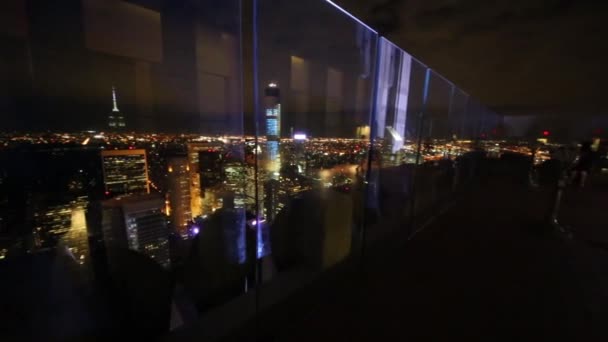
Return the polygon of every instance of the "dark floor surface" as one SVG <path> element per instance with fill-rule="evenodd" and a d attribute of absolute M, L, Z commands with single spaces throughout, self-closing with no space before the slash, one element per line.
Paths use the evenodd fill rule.
<path fill-rule="evenodd" d="M 462 197 L 445 213 L 390 258 L 383 257 L 369 262 L 363 275 L 347 279 L 302 319 L 289 323 L 271 339 L 277 341 L 339 341 L 498 340 L 572 340 L 583 341 L 608 340 L 608 189 L 596 184 L 585 189 L 569 188 L 564 198 L 561 220 L 575 231 L 572 241 L 545 229 L 542 223 L 551 204 L 552 191 L 534 190 L 504 182 L 483 185 L 480 190 Z"/>

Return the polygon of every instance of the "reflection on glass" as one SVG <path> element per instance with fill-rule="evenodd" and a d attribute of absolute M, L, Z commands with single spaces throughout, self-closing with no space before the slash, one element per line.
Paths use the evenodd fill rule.
<path fill-rule="evenodd" d="M 360 244 L 358 231 L 362 223 L 362 205 L 364 201 L 368 151 L 370 147 L 372 101 L 377 34 L 328 2 L 322 1 L 305 2 L 295 7 L 291 1 L 257 1 L 259 51 L 257 68 L 259 76 L 256 84 L 263 97 L 257 110 L 262 154 L 259 163 L 260 190 L 258 194 L 261 241 L 269 246 L 262 255 L 261 279 L 265 282 L 286 282 L 291 285 L 283 287 L 278 295 L 285 295 L 302 285 L 302 281 L 347 260 Z M 264 306 L 272 296 L 262 296 L 261 302 Z M 284 29 L 278 29 L 274 24 L 289 23 Z M 305 18 L 316 17 L 314 22 Z"/>
<path fill-rule="evenodd" d="M 380 45 L 379 56 L 380 60 L 378 74 L 377 99 L 375 112 L 376 114 L 376 126 L 377 130 L 374 135 L 376 139 L 380 139 L 384 142 L 385 146 L 382 150 L 387 156 L 386 161 L 390 160 L 398 165 L 403 159 L 403 155 L 398 156 L 403 150 L 408 136 L 406 128 L 408 103 L 410 84 L 412 58 L 403 51 L 397 48 L 391 43 L 382 38 Z"/>
<path fill-rule="evenodd" d="M 257 36 L 242 39 L 241 32 L 248 32 L 239 0 L 171 1 L 82 0 L 61 2 L 12 0 L 0 12 L 0 272 L 2 291 L 10 309 L 0 313 L 0 331 L 19 337 L 39 326 L 28 338 L 66 339 L 85 336 L 136 334 L 154 339 L 213 313 L 266 282 L 296 285 L 272 294 L 278 298 L 362 251 L 365 244 L 402 227 L 412 217 L 433 209 L 458 186 L 474 177 L 474 152 L 483 148 L 497 154 L 525 149 L 497 143 L 501 120 L 452 84 L 329 1 L 257 0 Z M 248 65 L 250 38 L 259 42 L 255 66 L 257 79 L 249 81 L 242 62 Z M 243 91 L 260 94 L 259 99 L 243 104 Z"/>
<path fill-rule="evenodd" d="M 242 105 L 241 33 L 240 0 L 179 2 L 82 0 L 57 3 L 17 0 L 2 6 L 0 33 L 0 79 L 3 86 L 0 101 L 0 270 L 7 307 L 1 314 L 0 338 L 24 336 L 37 327 L 28 338 L 70 339 L 87 336 L 136 334 L 145 338 L 162 336 L 172 329 L 195 321 L 198 317 L 244 293 L 252 277 L 250 252 L 256 250 L 250 222 L 256 212 L 253 157 L 256 147 L 245 135 Z M 67 326 L 53 317 L 72 322 Z M 33 286 L 47 290 L 30 292 Z"/>

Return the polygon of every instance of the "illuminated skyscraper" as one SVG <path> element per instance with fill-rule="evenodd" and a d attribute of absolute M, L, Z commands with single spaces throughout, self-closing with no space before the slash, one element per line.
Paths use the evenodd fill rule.
<path fill-rule="evenodd" d="M 252 204 L 252 198 L 247 198 L 247 193 L 248 179 L 247 168 L 243 161 L 228 158 L 224 164 L 225 179 L 224 186 L 224 190 L 232 192 L 235 196 L 235 208 L 244 208 L 247 202 L 248 203 Z M 256 197 L 254 195 L 250 197 Z"/>
<path fill-rule="evenodd" d="M 199 156 L 199 152 L 219 149 L 220 145 L 217 143 L 211 142 L 196 142 L 187 144 L 188 154 L 188 160 L 190 172 L 190 185 L 191 209 L 192 217 L 195 218 L 208 213 L 204 213 L 203 207 L 209 207 L 209 205 L 205 206 L 203 201 L 204 193 L 202 190 L 201 179 Z"/>
<path fill-rule="evenodd" d="M 188 158 L 190 173 L 190 184 L 191 206 L 191 211 L 193 218 L 198 217 L 202 215 L 202 195 L 200 187 L 199 161 L 199 152 L 208 146 L 204 143 L 190 143 L 187 145 L 188 153 Z"/>
<path fill-rule="evenodd" d="M 187 157 L 174 157 L 168 160 L 168 173 L 170 213 L 174 228 L 179 235 L 185 238 L 188 236 L 187 225 L 192 219 L 190 185 L 190 169 Z"/>
<path fill-rule="evenodd" d="M 78 263 L 82 265 L 89 262 L 90 256 L 90 249 L 88 235 L 88 229 L 86 219 L 86 210 L 88 203 L 88 199 L 85 197 L 81 197 L 71 203 L 72 207 L 71 210 L 70 229 L 62 236 L 59 244 L 69 250 L 71 254 Z"/>
<path fill-rule="evenodd" d="M 153 259 L 165 268 L 170 266 L 167 219 L 163 211 L 164 199 L 156 195 L 145 194 L 120 197 L 104 201 L 102 205 L 102 227 L 104 240 L 108 250 L 109 265 L 122 261 L 115 259 L 114 251 L 122 249 L 130 249 L 141 253 Z"/>
<path fill-rule="evenodd" d="M 42 249 L 55 246 L 61 236 L 69 231 L 71 224 L 71 216 L 72 206 L 69 201 L 58 201 L 58 203 L 54 203 L 43 196 L 35 196 L 32 198 L 33 222 L 33 236 L 36 249 Z"/>
<path fill-rule="evenodd" d="M 115 87 L 112 87 L 112 93 L 113 107 L 112 112 L 108 116 L 108 128 L 111 130 L 122 130 L 126 128 L 126 124 L 124 116 L 120 111 L 117 105 L 117 100 L 116 91 Z"/>
<path fill-rule="evenodd" d="M 267 180 L 264 184 L 264 210 L 265 216 L 268 222 L 273 222 L 280 209 L 279 196 L 280 185 L 279 178 L 281 165 L 280 154 L 281 122 L 281 114 L 280 91 L 276 83 L 270 83 L 265 90 L 265 94 L 264 103 L 265 107 L 266 135 L 266 151 L 267 155 L 266 166 L 266 170 L 268 174 Z"/>
<path fill-rule="evenodd" d="M 224 159 L 222 153 L 217 150 L 210 149 L 199 152 L 199 170 L 201 177 L 201 190 L 203 191 L 216 186 L 222 183 L 224 179 Z"/>
<path fill-rule="evenodd" d="M 114 150 L 102 151 L 102 159 L 104 183 L 106 194 L 112 196 L 128 194 L 134 194 L 149 193 L 149 183 L 146 150 L 138 149 L 140 150 Z"/>
<path fill-rule="evenodd" d="M 269 222 L 273 222 L 280 211 L 282 210 L 283 206 L 280 200 L 280 184 L 278 180 L 270 179 L 264 183 L 264 215 L 265 219 Z"/>
<path fill-rule="evenodd" d="M 280 91 L 276 83 L 270 83 L 265 90 L 265 95 L 264 99 L 265 111 L 267 150 L 268 159 L 267 170 L 272 178 L 278 179 L 278 173 L 280 169 L 280 149 L 279 147 L 281 135 L 281 114 Z"/>
<path fill-rule="evenodd" d="M 37 197 L 33 199 L 34 226 L 33 231 L 34 242 L 36 249 L 42 250 L 51 247 L 59 246 L 67 249 L 78 263 L 82 265 L 88 261 L 89 257 L 89 247 L 87 225 L 85 217 L 88 200 L 87 196 L 71 199 L 57 199 L 47 196 Z"/>

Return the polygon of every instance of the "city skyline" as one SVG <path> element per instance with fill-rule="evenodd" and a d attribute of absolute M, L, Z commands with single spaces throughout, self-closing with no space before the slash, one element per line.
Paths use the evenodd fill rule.
<path fill-rule="evenodd" d="M 356 126 L 370 125 L 374 82 L 370 75 L 374 66 L 373 44 L 377 38 L 363 26 L 334 24 L 344 38 L 338 50 L 331 39 L 309 39 L 298 30 L 293 32 L 273 30 L 265 24 L 260 27 L 260 73 L 257 85 L 241 75 L 251 73 L 243 62 L 248 53 L 243 44 L 248 41 L 241 35 L 238 11 L 229 3 L 217 7 L 216 15 L 225 20 L 222 25 L 203 15 L 196 6 L 190 13 L 180 6 L 161 8 L 119 1 L 109 6 L 98 0 L 86 0 L 81 9 L 73 4 L 66 5 L 65 11 L 55 11 L 42 19 L 41 14 L 47 9 L 45 4 L 31 4 L 31 10 L 17 13 L 28 30 L 15 39 L 24 46 L 6 45 L 12 71 L 7 75 L 15 86 L 0 107 L 6 119 L 0 123 L 0 129 L 6 131 L 109 131 L 116 129 L 139 132 L 178 133 L 194 133 L 214 135 L 251 135 L 264 133 L 255 131 L 256 120 L 264 120 L 264 106 L 256 109 L 248 94 L 257 86 L 262 94 L 269 83 L 276 82 L 282 89 L 280 135 L 285 138 L 293 130 L 313 136 L 351 137 Z M 450 111 L 447 99 L 436 101 L 431 97 L 426 109 L 429 113 Z M 274 9 L 276 15 L 294 16 L 290 8 L 280 6 Z M 418 91 L 424 86 L 413 71 L 411 88 Z M 83 26 L 65 23 L 70 16 L 82 17 Z M 135 38 L 129 30 L 145 27 L 146 35 Z M 411 96 L 413 106 L 407 110 L 412 113 L 420 110 L 420 101 Z M 104 11 L 114 11 L 117 15 L 114 20 L 97 14 Z M 49 54 L 48 45 L 61 46 L 57 55 Z M 263 16 L 271 10 L 262 2 L 260 12 Z M 282 36 L 288 33 L 295 38 L 284 43 Z M 120 113 L 112 124 L 108 117 L 113 113 Z M 292 48 L 300 34 L 297 52 Z M 112 89 L 112 103 L 107 97 Z M 328 48 L 321 57 L 316 54 Z M 120 111 L 116 102 L 120 96 Z"/>
<path fill-rule="evenodd" d="M 359 264 L 378 242 L 399 243 L 408 239 L 447 203 L 484 185 L 494 173 L 503 173 L 502 164 L 512 165 L 525 187 L 549 184 L 574 160 L 579 141 L 591 140 L 587 156 L 603 153 L 608 121 L 600 119 L 576 122 L 503 116 L 357 18 L 327 0 L 296 2 L 289 0 L 67 0 L 60 3 L 33 0 L 9 0 L 0 6 L 0 45 L 0 271 L 9 286 L 2 295 L 11 303 L 0 313 L 2 325 L 36 337 L 59 340 L 79 336 L 135 336 L 152 340 L 206 321 L 225 309 L 246 317 L 291 294 L 338 265 Z"/>

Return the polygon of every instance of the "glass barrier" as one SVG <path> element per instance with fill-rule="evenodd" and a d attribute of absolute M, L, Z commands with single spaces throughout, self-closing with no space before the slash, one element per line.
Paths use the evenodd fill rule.
<path fill-rule="evenodd" d="M 245 292 L 250 265 L 248 261 L 246 224 L 254 195 L 244 186 L 252 176 L 251 149 L 243 137 L 240 0 L 168 2 L 148 0 L 132 1 L 85 0 L 60 2 L 16 0 L 3 4 L 0 16 L 0 113 L 0 294 L 0 340 L 42 339 L 65 340 L 132 335 L 153 339 L 193 322 Z"/>
<path fill-rule="evenodd" d="M 366 223 L 367 238 L 365 242 L 369 244 L 392 233 L 409 228 L 413 199 L 413 175 L 419 156 L 418 145 L 420 141 L 420 125 L 422 116 L 427 78 L 427 68 L 388 40 L 381 38 L 378 49 L 378 71 L 376 76 L 375 99 L 372 127 L 372 155 L 377 157 L 372 160 L 369 187 L 377 190 L 368 192 L 369 202 L 376 203 L 375 207 L 369 209 L 370 218 Z"/>
<path fill-rule="evenodd" d="M 495 113 L 332 2 L 321 0 L 298 2 L 291 0 L 212 0 L 172 1 L 72 0 L 58 4 L 29 0 L 12 0 L 0 10 L 0 274 L 1 280 L 0 339 L 81 339 L 132 334 L 153 339 L 171 333 L 201 338 L 220 337 L 328 272 L 365 257 L 366 249 L 404 241 L 458 192 L 468 192 L 482 171 L 485 157 L 501 158 L 510 153 L 522 154 L 525 163 L 538 164 L 550 159 L 549 130 L 541 147 L 538 134 L 517 145 L 506 138 L 515 132 Z M 533 166 L 525 164 L 524 180 Z"/>
<path fill-rule="evenodd" d="M 454 163 L 454 191 L 462 191 L 466 190 L 467 186 L 473 179 L 473 169 L 475 166 L 475 146 L 477 138 L 473 128 L 474 116 L 469 111 L 471 103 L 471 98 L 460 89 L 455 88 L 452 96 L 450 114 L 450 124 L 453 133 L 452 150 L 454 151 L 452 159 Z"/>
<path fill-rule="evenodd" d="M 376 61 L 377 34 L 361 22 L 346 14 L 327 1 L 308 1 L 295 4 L 290 0 L 258 0 L 257 5 L 257 81 L 259 105 L 257 109 L 258 210 L 257 223 L 260 264 L 259 279 L 269 291 L 262 291 L 262 305 L 289 294 L 315 277 L 321 272 L 339 264 L 357 251 L 361 242 L 364 206 L 377 208 L 378 203 L 365 203 L 365 191 L 373 192 L 378 190 L 364 187 L 370 166 L 378 162 L 377 157 L 368 158 L 371 129 L 370 122 Z"/>
<path fill-rule="evenodd" d="M 449 120 L 450 118 L 450 125 L 453 134 L 452 138 L 456 140 L 470 140 L 471 138 L 470 134 L 466 129 L 466 123 L 468 119 L 467 114 L 467 108 L 469 101 L 469 96 L 463 91 L 455 87 L 454 86 L 451 100 L 450 113 Z"/>
<path fill-rule="evenodd" d="M 427 95 L 423 113 L 420 119 L 419 154 L 415 175 L 415 189 L 414 214 L 420 218 L 427 216 L 436 209 L 435 205 L 446 196 L 451 189 L 449 185 L 451 181 L 452 171 L 451 155 L 452 129 L 450 125 L 450 114 L 453 85 L 431 69 L 428 76 Z"/>

